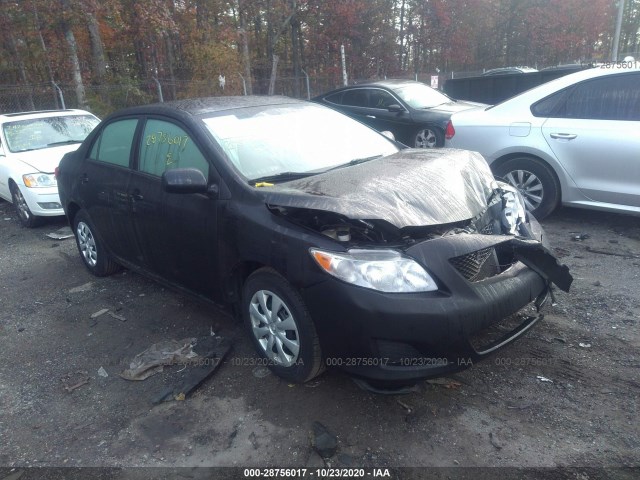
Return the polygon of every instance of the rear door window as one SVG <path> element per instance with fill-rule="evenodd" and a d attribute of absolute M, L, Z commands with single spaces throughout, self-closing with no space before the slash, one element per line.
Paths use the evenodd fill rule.
<path fill-rule="evenodd" d="M 540 117 L 605 120 L 640 121 L 640 74 L 631 73 L 622 75 L 614 75 L 585 81 L 575 86 L 556 93 L 538 102 L 532 106 L 531 110 L 534 115 Z"/>
<path fill-rule="evenodd" d="M 112 122 L 104 128 L 94 143 L 89 157 L 94 160 L 124 167 L 129 167 L 131 154 L 131 150 L 138 122 L 138 119 L 125 119 Z"/>
<path fill-rule="evenodd" d="M 581 83 L 568 95 L 563 115 L 568 118 L 594 119 L 601 120 L 640 120 L 640 75 L 635 74 L 609 76 Z"/>
<path fill-rule="evenodd" d="M 343 105 L 347 106 L 368 107 L 368 97 L 366 89 L 354 89 L 352 90 L 345 91 L 342 100 Z"/>

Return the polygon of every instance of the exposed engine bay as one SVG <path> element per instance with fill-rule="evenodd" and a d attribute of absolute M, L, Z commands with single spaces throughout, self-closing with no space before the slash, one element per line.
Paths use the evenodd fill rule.
<path fill-rule="evenodd" d="M 447 224 L 424 226 L 408 226 L 399 228 L 384 220 L 368 219 L 351 219 L 339 213 L 308 208 L 288 207 L 269 205 L 270 210 L 275 214 L 279 215 L 298 225 L 322 234 L 347 246 L 355 246 L 364 247 L 368 246 L 407 247 L 417 242 L 454 234 L 475 233 L 490 235 L 514 235 L 529 239 L 535 238 L 526 225 L 526 213 L 516 198 L 519 193 L 509 186 L 501 183 L 490 198 L 484 211 L 473 219 Z"/>

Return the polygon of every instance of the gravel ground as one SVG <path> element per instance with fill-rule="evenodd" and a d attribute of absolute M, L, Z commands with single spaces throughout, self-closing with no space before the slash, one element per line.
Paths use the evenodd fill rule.
<path fill-rule="evenodd" d="M 112 467 L 288 466 L 299 467 L 397 467 L 554 467 L 597 468 L 599 473 L 566 478 L 637 478 L 638 470 L 620 471 L 619 467 L 639 467 L 640 334 L 640 218 L 563 208 L 543 223 L 558 256 L 570 267 L 575 280 L 570 294 L 557 293 L 558 306 L 546 308 L 545 320 L 519 341 L 488 360 L 450 378 L 420 384 L 415 392 L 404 395 L 375 395 L 361 390 L 345 375 L 331 369 L 309 385 L 289 385 L 259 365 L 249 340 L 235 321 L 206 303 L 168 290 L 127 270 L 102 280 L 91 276 L 81 263 L 73 239 L 51 240 L 44 235 L 65 226 L 63 219 L 53 219 L 37 229 L 21 229 L 8 202 L 0 202 L 0 418 L 0 479 L 17 473 L 10 468 L 79 466 Z M 179 382 L 185 373 L 178 365 L 139 383 L 122 380 L 118 375 L 135 355 L 157 341 L 209 335 L 213 331 L 233 341 L 233 349 L 218 370 L 189 399 L 152 405 L 151 400 L 165 388 Z M 337 439 L 337 453 L 325 461 L 311 448 L 313 421 L 321 422 Z M 92 319 L 91 314 L 106 308 L 127 320 L 122 321 L 107 314 Z M 89 382 L 68 393 L 64 388 L 83 378 L 85 371 Z M 102 367 L 109 376 L 97 374 Z"/>

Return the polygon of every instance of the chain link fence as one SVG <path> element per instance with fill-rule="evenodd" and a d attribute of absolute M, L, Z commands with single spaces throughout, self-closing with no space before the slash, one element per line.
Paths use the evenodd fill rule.
<path fill-rule="evenodd" d="M 122 108 L 158 102 L 197 97 L 236 95 L 245 95 L 249 90 L 249 86 L 245 78 L 237 74 L 224 76 L 223 82 L 219 75 L 203 81 L 187 81 L 150 78 L 144 81 L 113 84 L 93 85 L 84 85 L 85 105 L 79 105 L 77 92 L 74 85 L 63 84 L 11 85 L 0 86 L 0 114 L 39 110 L 48 110 L 66 108 L 85 108 L 100 116 L 105 116 L 111 112 Z M 273 94 L 307 99 L 339 86 L 334 79 L 319 77 L 310 77 L 302 74 L 298 77 L 277 77 L 273 87 Z M 268 95 L 270 87 L 270 78 L 251 81 L 252 93 L 258 95 Z"/>

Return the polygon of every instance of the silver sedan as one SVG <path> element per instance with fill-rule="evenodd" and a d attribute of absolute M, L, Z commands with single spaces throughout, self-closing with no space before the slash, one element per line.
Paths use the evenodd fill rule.
<path fill-rule="evenodd" d="M 563 77 L 539 86 L 494 106 L 464 111 L 453 115 L 447 128 L 445 146 L 478 151 L 486 158 L 496 176 L 501 177 L 520 190 L 530 211 L 538 218 L 543 218 L 552 212 L 559 204 L 584 208 L 640 214 L 640 61 L 607 63 Z"/>

